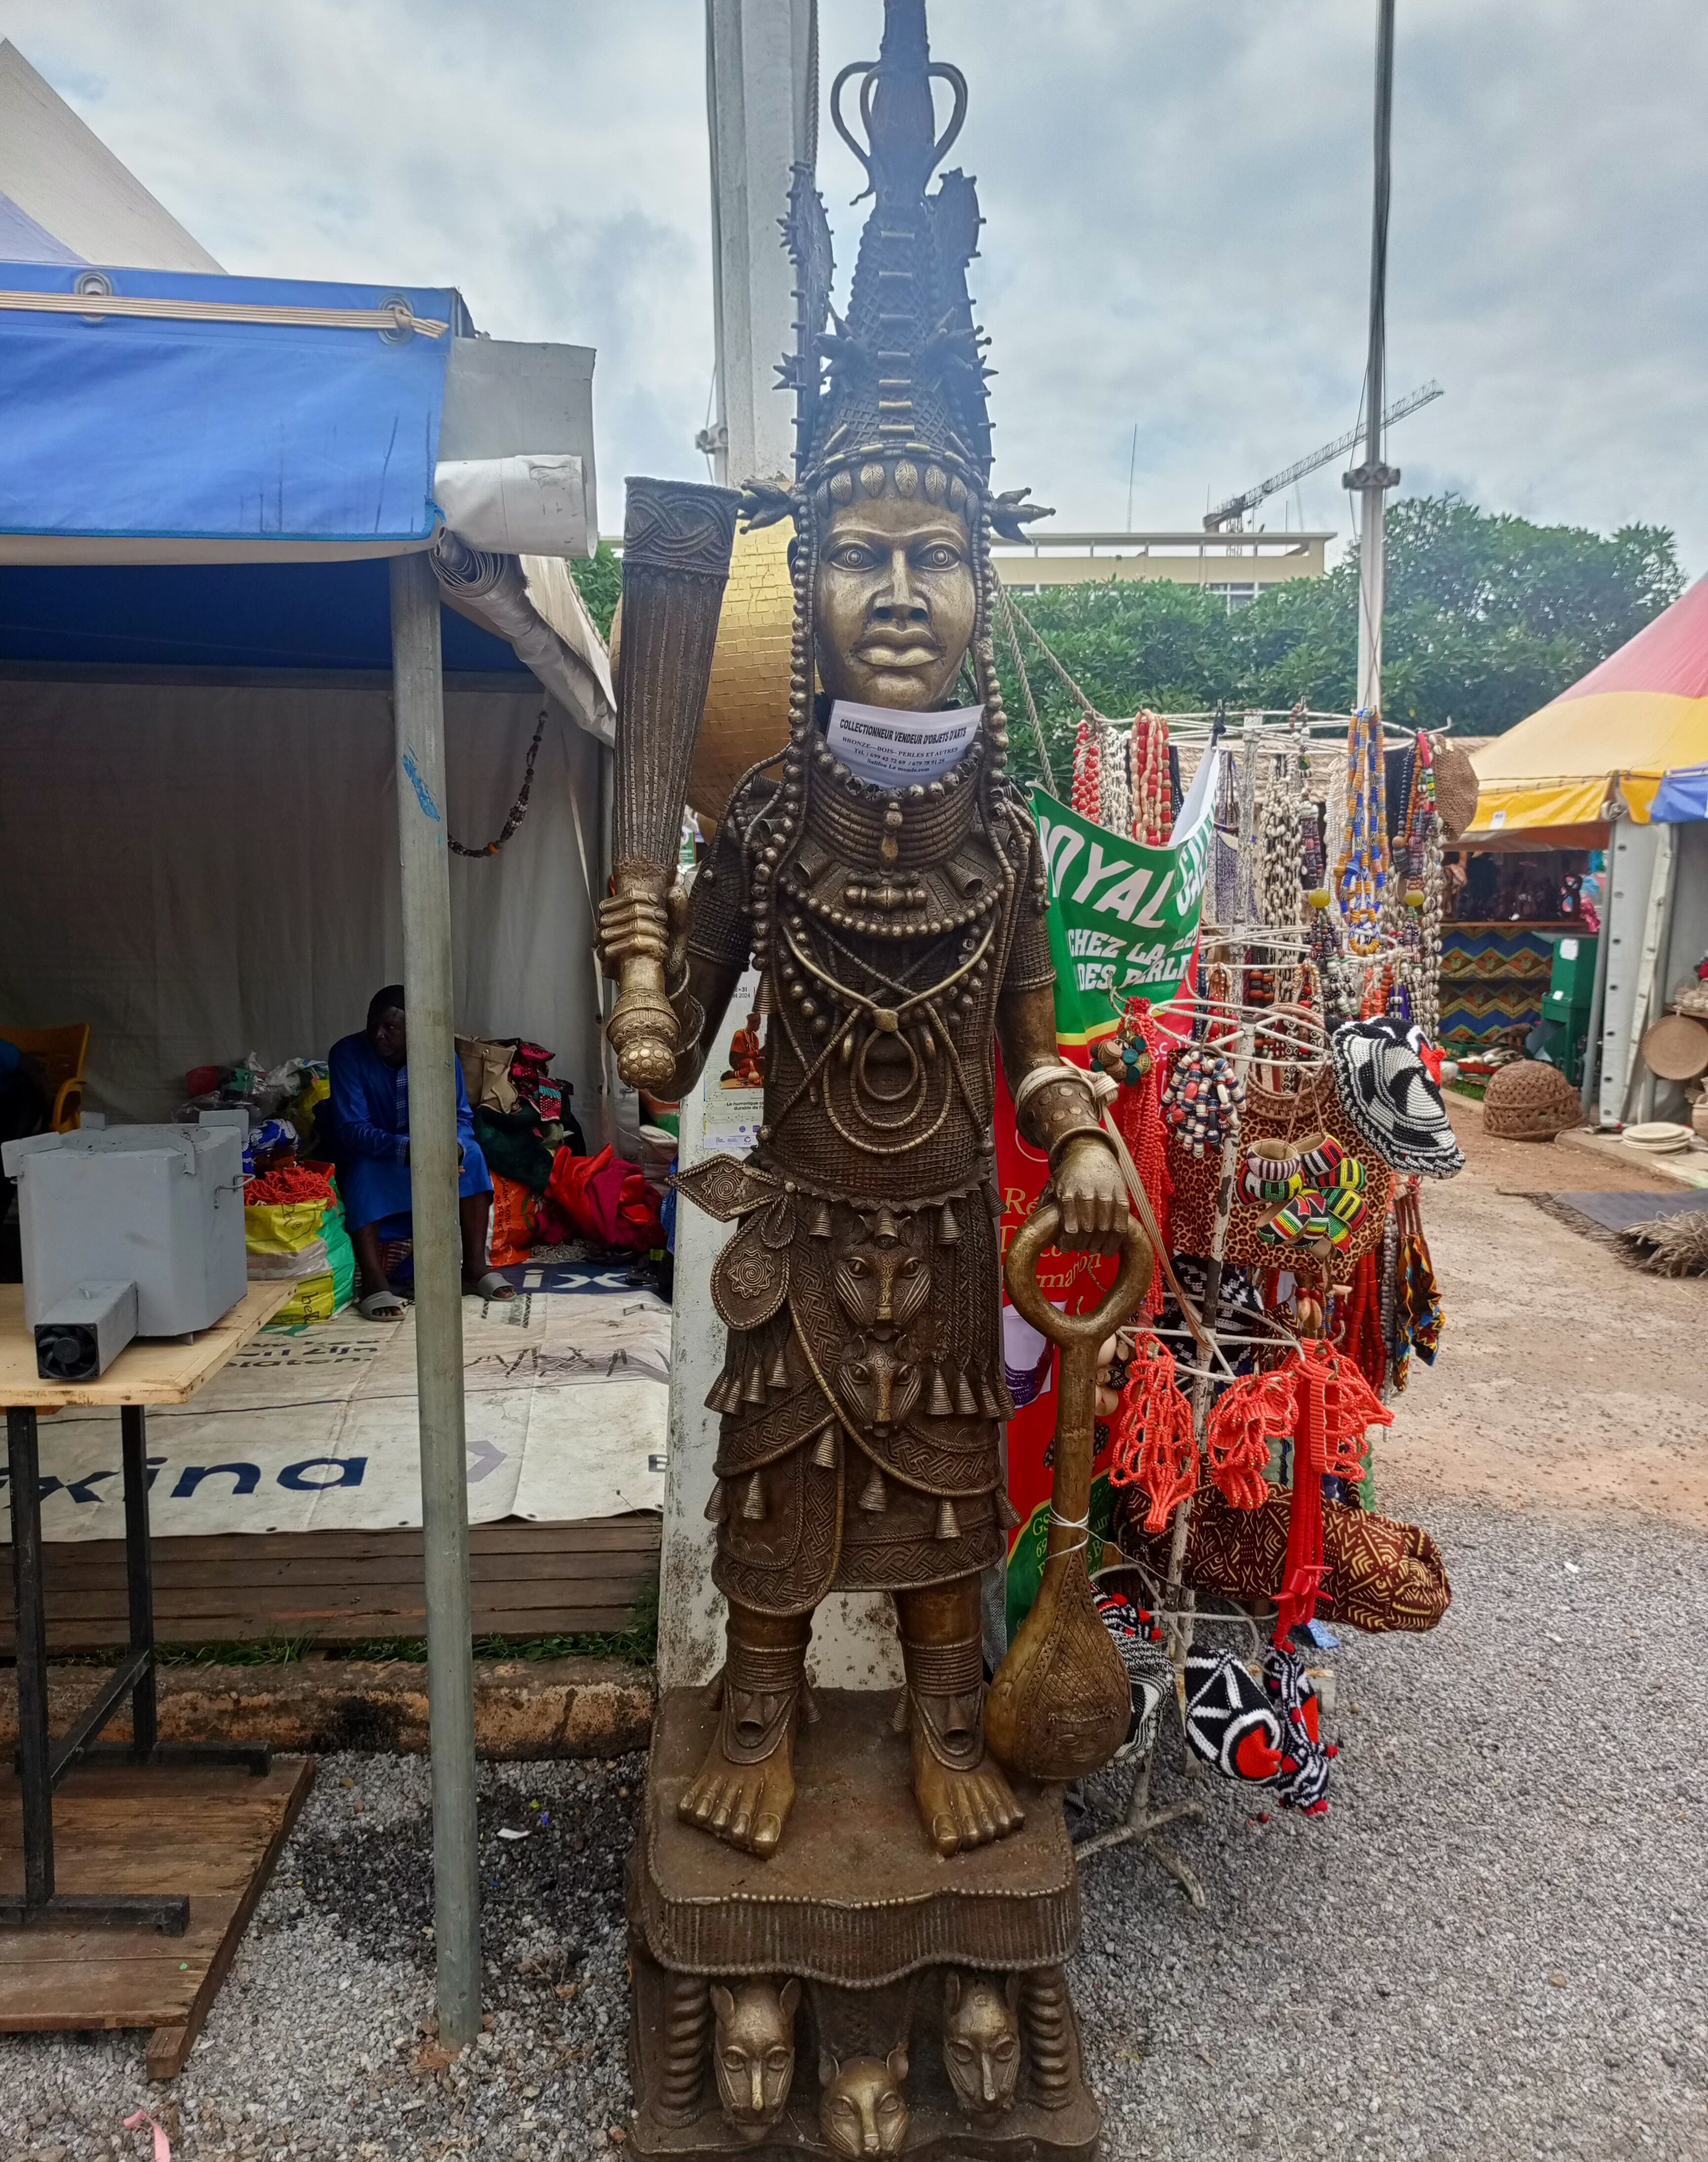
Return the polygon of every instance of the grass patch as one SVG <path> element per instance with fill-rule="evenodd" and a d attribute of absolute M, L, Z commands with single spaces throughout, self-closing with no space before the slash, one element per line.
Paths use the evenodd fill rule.
<path fill-rule="evenodd" d="M 656 1656 L 658 1623 L 658 1592 L 656 1585 L 649 1585 L 637 1601 L 628 1625 L 621 1632 L 570 1633 L 537 1637 L 477 1636 L 473 1641 L 473 1655 L 478 1660 L 540 1662 L 573 1657 L 611 1658 L 650 1664 Z M 426 1656 L 426 1638 L 395 1637 L 369 1639 L 344 1647 L 330 1654 L 335 1658 L 376 1662 L 423 1662 Z"/>
<path fill-rule="evenodd" d="M 204 1666 L 262 1666 L 300 1663 L 313 1647 L 311 1638 L 301 1637 L 221 1642 L 194 1646 L 158 1642 L 155 1648 L 156 1664 L 161 1668 Z M 110 1668 L 120 1664 L 128 1655 L 128 1647 L 119 1646 L 82 1653 L 50 1653 L 50 1663 L 55 1666 Z"/>

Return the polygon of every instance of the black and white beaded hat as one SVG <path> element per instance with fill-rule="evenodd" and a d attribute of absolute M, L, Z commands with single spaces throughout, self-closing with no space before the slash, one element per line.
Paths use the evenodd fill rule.
<path fill-rule="evenodd" d="M 1348 1021 L 1334 1031 L 1331 1045 L 1339 1091 L 1346 1115 L 1364 1140 L 1393 1169 L 1405 1173 L 1444 1179 L 1463 1169 L 1465 1159 L 1454 1134 L 1441 1090 L 1423 1058 L 1424 1040 L 1419 1029 L 1397 1019 L 1385 1017 L 1366 1021 Z"/>

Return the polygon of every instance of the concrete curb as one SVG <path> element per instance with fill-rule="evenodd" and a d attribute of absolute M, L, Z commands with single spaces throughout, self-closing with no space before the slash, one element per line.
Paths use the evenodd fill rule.
<path fill-rule="evenodd" d="M 277 1666 L 175 1667 L 159 1672 L 159 1731 L 162 1742 L 258 1742 L 291 1753 L 354 1750 L 389 1754 L 426 1753 L 430 1744 L 426 1665 L 403 1662 L 311 1661 Z M 653 1669 L 611 1660 L 570 1658 L 553 1661 L 475 1662 L 476 1747 L 483 1757 L 512 1761 L 582 1757 L 611 1757 L 648 1745 L 656 1699 Z M 63 1733 L 109 1677 L 107 1668 L 59 1666 L 50 1668 L 50 1726 L 55 1734 Z M 0 1677 L 0 1751 L 10 1757 L 18 1739 L 15 1680 L 10 1673 Z M 102 1739 L 128 1740 L 129 1719 L 122 1713 Z"/>

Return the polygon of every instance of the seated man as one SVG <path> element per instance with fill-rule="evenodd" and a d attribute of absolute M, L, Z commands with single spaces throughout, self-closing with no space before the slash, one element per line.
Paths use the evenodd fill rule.
<path fill-rule="evenodd" d="M 411 1200 L 405 990 L 394 984 L 378 991 L 369 1005 L 366 1031 L 339 1040 L 329 1052 L 330 1099 L 339 1183 L 360 1277 L 359 1312 L 372 1320 L 400 1320 L 405 1305 L 389 1283 L 382 1257 L 382 1241 L 408 1237 Z M 476 1139 L 459 1060 L 454 1060 L 459 1149 L 459 1205 L 464 1289 L 499 1302 L 514 1298 L 514 1290 L 501 1275 L 485 1267 L 493 1188 L 483 1154 Z"/>

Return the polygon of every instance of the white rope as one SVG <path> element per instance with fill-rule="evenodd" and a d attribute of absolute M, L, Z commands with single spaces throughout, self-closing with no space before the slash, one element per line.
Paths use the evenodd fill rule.
<path fill-rule="evenodd" d="M 1089 1538 L 1089 1512 L 1085 1518 L 1077 1520 L 1068 1519 L 1058 1514 L 1052 1504 L 1049 1512 L 1049 1524 L 1052 1530 L 1058 1528 L 1082 1533 L 1081 1537 L 1071 1545 L 1057 1550 L 1049 1559 L 1063 1559 L 1081 1551 L 1088 1546 Z"/>
<path fill-rule="evenodd" d="M 93 292 L 68 294 L 0 290 L 0 310 L 71 315 L 83 317 L 107 316 L 236 323 L 291 327 L 342 328 L 383 332 L 405 329 L 437 339 L 449 329 L 448 322 L 416 316 L 406 302 L 380 309 L 337 309 L 125 295 Z"/>

